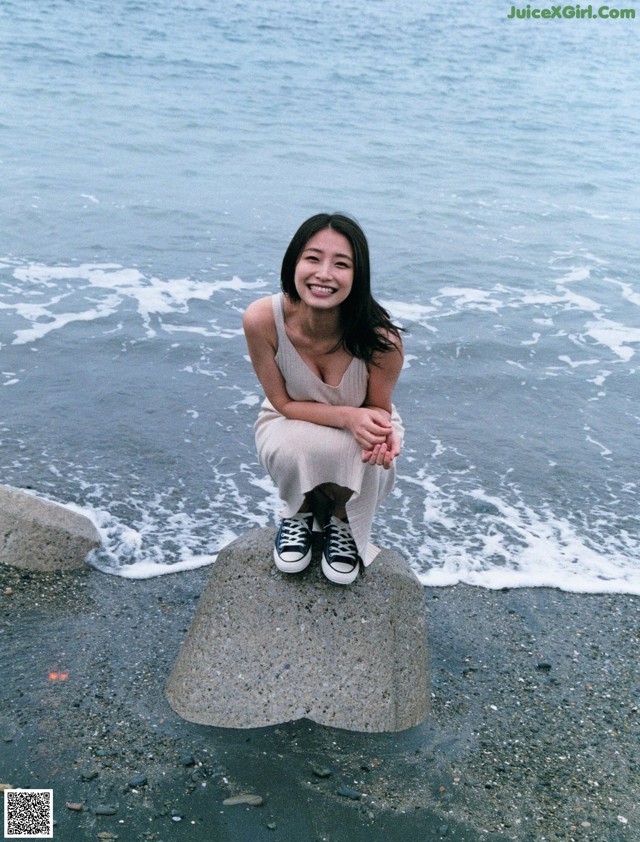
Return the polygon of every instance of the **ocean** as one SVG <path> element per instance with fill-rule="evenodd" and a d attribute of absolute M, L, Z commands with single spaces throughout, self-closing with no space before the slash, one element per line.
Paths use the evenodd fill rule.
<path fill-rule="evenodd" d="M 511 2 L 356 2 L 173 0 L 4 0 L 0 8 L 0 479 L 89 513 L 105 542 L 90 562 L 103 572 L 132 578 L 174 573 L 211 563 L 221 547 L 249 528 L 277 523 L 277 493 L 257 462 L 252 429 L 262 395 L 249 363 L 241 329 L 241 313 L 254 298 L 278 291 L 281 255 L 300 222 L 317 211 L 344 211 L 358 218 L 370 240 L 375 295 L 406 330 L 406 364 L 394 398 L 408 431 L 394 491 L 376 517 L 373 539 L 402 553 L 427 587 L 464 583 L 487 588 L 550 586 L 574 592 L 640 593 L 639 439 L 640 269 L 640 20 L 625 16 L 510 19 Z"/>

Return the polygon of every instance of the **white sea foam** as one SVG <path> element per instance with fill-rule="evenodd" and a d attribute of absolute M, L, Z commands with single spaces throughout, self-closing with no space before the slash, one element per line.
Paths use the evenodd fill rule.
<path fill-rule="evenodd" d="M 606 318 L 602 318 L 597 321 L 588 323 L 585 333 L 599 344 L 607 347 L 623 361 L 628 362 L 636 354 L 632 346 L 640 343 L 640 328 L 631 328 Z"/>
<path fill-rule="evenodd" d="M 67 504 L 69 508 L 90 518 L 101 536 L 101 547 L 89 555 L 89 562 L 99 571 L 126 578 L 141 579 L 196 569 L 214 562 L 220 549 L 237 538 L 240 533 L 250 527 L 262 527 L 275 522 L 276 512 L 281 506 L 275 488 L 269 479 L 262 476 L 255 478 L 249 465 L 240 464 L 234 472 L 224 472 L 214 465 L 210 467 L 210 487 L 217 492 L 197 508 L 187 512 L 182 493 L 176 494 L 176 489 L 169 487 L 145 500 L 133 498 L 108 502 L 108 487 L 83 486 L 86 500 L 98 499 L 101 503 Z M 263 492 L 261 500 L 251 490 L 240 490 L 238 478 L 246 478 L 250 487 L 257 487 Z"/>
<path fill-rule="evenodd" d="M 560 361 L 565 363 L 572 368 L 576 368 L 581 366 L 590 365 L 597 365 L 600 361 L 597 359 L 592 359 L 575 361 L 568 355 L 560 355 L 558 358 Z"/>
<path fill-rule="evenodd" d="M 387 309 L 394 321 L 407 322 L 414 322 L 431 331 L 436 333 L 437 328 L 429 324 L 429 318 L 439 309 L 434 305 L 426 305 L 419 303 L 409 303 L 397 300 L 385 300 L 380 302 L 383 307 Z"/>
<path fill-rule="evenodd" d="M 568 273 L 556 279 L 556 283 L 560 284 L 563 283 L 572 283 L 587 280 L 591 274 L 589 267 L 583 266 L 572 268 Z"/>
<path fill-rule="evenodd" d="M 444 287 L 440 289 L 438 298 L 452 299 L 456 307 L 497 313 L 503 305 L 500 295 L 504 292 L 503 286 L 497 286 L 490 290 L 486 290 L 477 288 L 461 287 Z"/>
<path fill-rule="evenodd" d="M 619 281 L 613 279 L 607 278 L 607 281 L 612 284 L 619 287 L 623 298 L 633 304 L 640 307 L 640 293 L 636 293 L 633 289 L 630 284 Z"/>
<path fill-rule="evenodd" d="M 429 535 L 419 543 L 420 531 L 408 525 L 409 540 L 417 551 L 407 556 L 414 562 L 419 579 L 427 587 L 440 587 L 463 583 L 493 589 L 508 587 L 552 587 L 571 592 L 640 594 L 640 572 L 634 560 L 640 551 L 640 541 L 622 529 L 615 537 L 594 534 L 588 539 L 576 525 L 546 509 L 538 511 L 521 500 L 509 501 L 476 488 L 462 493 L 444 492 L 436 478 L 423 473 L 419 478 L 405 476 L 401 479 L 422 491 L 424 524 Z M 197 550 L 203 540 L 196 533 L 200 518 L 181 512 L 169 513 L 165 502 L 158 497 L 141 512 L 136 526 L 129 526 L 107 510 L 87 505 L 66 504 L 68 508 L 90 518 L 100 533 L 103 547 L 90 555 L 90 563 L 100 571 L 132 579 L 141 579 L 196 569 L 215 562 L 219 549 L 237 537 L 238 531 L 217 523 L 214 544 L 207 553 Z M 273 520 L 280 505 L 275 488 L 267 477 L 257 476 L 250 482 L 268 495 L 258 508 L 263 511 L 252 517 L 254 525 L 264 526 Z M 472 528 L 460 509 L 464 496 L 480 504 L 481 509 Z M 437 443 L 434 459 L 446 449 Z"/>
<path fill-rule="evenodd" d="M 137 527 L 130 526 L 105 510 L 93 507 L 68 504 L 68 508 L 86 516 L 93 522 L 100 535 L 102 546 L 88 556 L 90 563 L 100 571 L 131 579 L 142 579 L 191 570 L 213 563 L 217 557 L 217 550 L 236 538 L 237 534 L 233 530 L 223 527 L 216 530 L 215 544 L 217 548 L 215 552 L 205 553 L 194 551 L 193 546 L 198 540 L 194 534 L 196 520 L 181 513 L 170 515 L 160 525 L 157 521 L 158 512 L 153 512 L 152 508 L 143 514 L 142 521 Z"/>
<path fill-rule="evenodd" d="M 184 332 L 198 333 L 205 337 L 232 338 L 240 333 L 241 329 L 222 328 L 213 321 L 207 325 L 185 325 L 171 322 L 167 317 L 188 312 L 192 301 L 208 301 L 218 293 L 239 292 L 264 287 L 265 281 L 244 282 L 236 276 L 222 280 L 209 282 L 185 278 L 164 280 L 152 276 L 148 278 L 135 268 L 126 268 L 116 264 L 82 264 L 78 266 L 51 266 L 40 264 L 14 266 L 13 277 L 18 283 L 17 287 L 7 289 L 5 300 L 0 303 L 4 310 L 10 310 L 29 323 L 29 327 L 15 330 L 13 344 L 32 343 L 75 322 L 100 320 L 117 313 L 125 302 L 134 301 L 147 337 L 152 338 L 161 330 L 169 333 Z"/>
<path fill-rule="evenodd" d="M 54 315 L 51 310 L 52 305 L 56 304 L 59 300 L 49 302 L 47 306 L 16 304 L 15 309 L 16 313 L 32 323 L 32 327 L 15 331 L 13 345 L 27 344 L 37 341 L 53 331 L 61 329 L 74 322 L 87 321 L 92 321 L 106 317 L 116 312 L 119 301 L 116 297 L 110 296 L 98 306 L 90 308 L 80 313 L 71 312 Z M 45 322 L 39 322 L 41 318 L 49 319 Z"/>
<path fill-rule="evenodd" d="M 456 516 L 457 503 L 447 494 L 442 494 L 434 478 L 424 478 L 426 496 L 424 517 L 431 530 L 430 538 L 421 545 L 418 555 L 418 577 L 426 586 L 444 586 L 463 583 L 494 589 L 509 587 L 552 587 L 571 592 L 640 594 L 640 570 L 636 562 L 640 549 L 640 539 L 622 530 L 616 536 L 596 530 L 588 537 L 565 517 L 555 515 L 550 509 L 537 510 L 522 501 L 509 502 L 476 488 L 465 495 L 486 505 L 471 529 L 467 517 Z"/>

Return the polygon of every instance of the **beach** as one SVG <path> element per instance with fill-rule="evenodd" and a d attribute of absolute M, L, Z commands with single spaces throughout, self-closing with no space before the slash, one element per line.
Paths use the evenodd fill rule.
<path fill-rule="evenodd" d="M 305 720 L 248 731 L 191 725 L 171 711 L 163 690 L 207 578 L 208 568 L 132 582 L 86 566 L 77 572 L 45 574 L 0 567 L 1 700 L 0 711 L 0 783 L 18 788 L 53 788 L 56 840 L 220 840 L 232 842 L 259 840 L 350 842 L 354 840 L 485 840 L 633 842 L 639 838 L 638 656 L 640 601 L 636 596 L 570 594 L 551 589 L 492 590 L 461 585 L 427 589 L 432 709 L 425 723 L 400 733 L 362 734 L 323 727 Z M 258 796 L 259 804 L 223 802 L 238 796 Z"/>

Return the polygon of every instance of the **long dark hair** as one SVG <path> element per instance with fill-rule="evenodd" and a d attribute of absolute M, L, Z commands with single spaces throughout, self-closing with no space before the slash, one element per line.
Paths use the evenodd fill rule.
<path fill-rule="evenodd" d="M 295 233 L 284 255 L 281 270 L 281 289 L 293 302 L 301 300 L 295 286 L 295 269 L 301 254 L 310 238 L 324 229 L 332 229 L 346 237 L 351 246 L 353 254 L 353 283 L 351 292 L 341 306 L 342 338 L 336 347 L 342 346 L 351 354 L 369 363 L 376 353 L 387 352 L 397 347 L 386 334 L 390 332 L 399 339 L 401 328 L 393 324 L 388 313 L 373 297 L 371 292 L 369 250 L 366 236 L 356 221 L 343 214 L 320 213 L 306 220 Z"/>

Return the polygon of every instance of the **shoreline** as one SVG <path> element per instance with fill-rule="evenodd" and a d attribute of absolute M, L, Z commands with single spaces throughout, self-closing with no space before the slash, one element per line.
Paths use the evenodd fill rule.
<path fill-rule="evenodd" d="M 57 574 L 28 573 L 0 565 L 0 784 L 54 790 L 55 839 L 90 840 L 105 832 L 115 838 L 161 842 L 171 840 L 306 840 L 411 842 L 419 838 L 480 842 L 563 840 L 581 842 L 633 842 L 639 837 L 640 747 L 636 738 L 639 717 L 637 665 L 640 642 L 640 597 L 572 594 L 549 589 L 485 590 L 464 585 L 427 589 L 432 711 L 425 723 L 403 732 L 371 735 L 326 728 L 306 720 L 246 731 L 193 725 L 176 716 L 164 698 L 164 687 L 208 576 L 207 568 L 145 580 L 127 580 L 89 568 Z M 222 803 L 238 795 L 260 795 L 262 806 Z M 96 815 L 99 807 L 115 807 L 113 815 Z M 49 679 L 51 672 L 68 678 Z"/>

